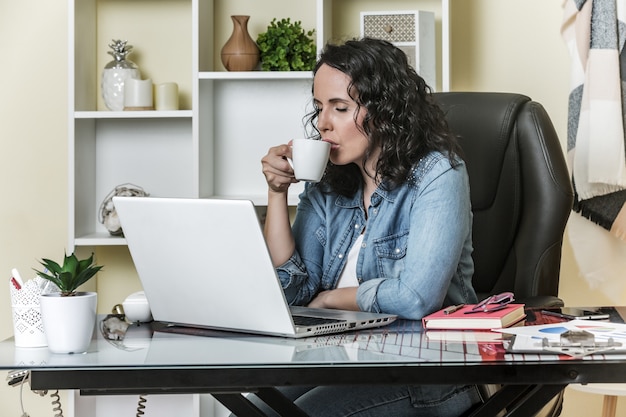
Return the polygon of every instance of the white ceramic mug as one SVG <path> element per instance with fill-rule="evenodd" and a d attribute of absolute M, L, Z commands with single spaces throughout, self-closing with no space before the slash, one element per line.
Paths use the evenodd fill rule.
<path fill-rule="evenodd" d="M 319 182 L 323 175 L 328 161 L 331 147 L 330 143 L 321 140 L 307 139 L 294 139 L 292 142 L 292 158 L 289 162 L 294 170 L 296 179 L 302 181 Z"/>

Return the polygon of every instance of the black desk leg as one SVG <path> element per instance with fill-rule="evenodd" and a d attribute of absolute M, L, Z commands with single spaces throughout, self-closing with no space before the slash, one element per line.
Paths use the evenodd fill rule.
<path fill-rule="evenodd" d="M 279 415 L 286 417 L 309 417 L 302 410 L 295 405 L 278 390 L 275 388 L 261 388 L 254 393 Z M 238 417 L 265 417 L 266 415 L 242 394 L 235 394 L 216 393 L 211 394 Z"/>
<path fill-rule="evenodd" d="M 568 386 L 564 384 L 565 385 L 544 385 L 532 386 L 527 392 L 515 405 L 508 407 L 506 417 L 522 417 L 533 416 L 543 408 L 553 398 Z"/>
<path fill-rule="evenodd" d="M 262 388 L 257 391 L 256 395 L 279 414 L 280 416 L 293 417 L 307 417 L 309 416 L 286 397 L 277 389 L 272 387 L 273 388 Z"/>
<path fill-rule="evenodd" d="M 256 406 L 246 399 L 244 395 L 239 393 L 232 393 L 228 394 L 222 393 L 212 393 L 212 396 L 216 399 L 232 412 L 238 417 L 266 417 L 266 414 L 259 410 Z"/>
<path fill-rule="evenodd" d="M 471 412 L 468 417 L 490 417 L 495 416 L 510 405 L 514 403 L 521 396 L 526 392 L 528 386 L 518 385 L 510 385 L 503 387 L 497 391 L 482 404 Z"/>
<path fill-rule="evenodd" d="M 504 410 L 506 411 L 505 417 L 524 417 L 533 416 L 545 406 L 553 398 L 567 386 L 565 385 L 508 385 L 503 387 L 492 395 L 487 401 L 471 412 L 468 417 L 492 417 Z"/>

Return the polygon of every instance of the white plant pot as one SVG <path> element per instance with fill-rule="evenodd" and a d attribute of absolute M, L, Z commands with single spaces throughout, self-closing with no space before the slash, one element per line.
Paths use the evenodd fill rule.
<path fill-rule="evenodd" d="M 78 292 L 75 296 L 63 297 L 59 293 L 45 294 L 41 295 L 40 304 L 42 320 L 49 350 L 54 353 L 84 353 L 88 349 L 93 335 L 96 319 L 97 296 L 96 292 Z"/>

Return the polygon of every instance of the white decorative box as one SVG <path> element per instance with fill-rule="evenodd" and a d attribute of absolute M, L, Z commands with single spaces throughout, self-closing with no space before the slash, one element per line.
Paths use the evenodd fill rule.
<path fill-rule="evenodd" d="M 404 51 L 409 59 L 409 63 L 413 66 L 420 76 L 422 76 L 430 87 L 435 91 L 437 78 L 436 65 L 435 16 L 433 12 L 423 11 L 380 11 L 376 12 L 361 12 L 361 36 L 386 40 L 392 43 Z"/>

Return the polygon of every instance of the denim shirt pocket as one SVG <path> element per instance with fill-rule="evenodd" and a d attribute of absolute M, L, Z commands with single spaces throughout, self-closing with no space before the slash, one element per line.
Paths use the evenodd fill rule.
<path fill-rule="evenodd" d="M 326 229 L 325 225 L 320 225 L 315 231 L 315 235 L 322 246 L 325 247 L 327 242 L 326 231 Z"/>
<path fill-rule="evenodd" d="M 407 250 L 409 231 L 400 233 L 373 240 L 374 250 L 377 261 L 379 273 L 379 277 L 384 278 L 389 278 L 398 277 L 404 268 L 404 260 Z"/>

